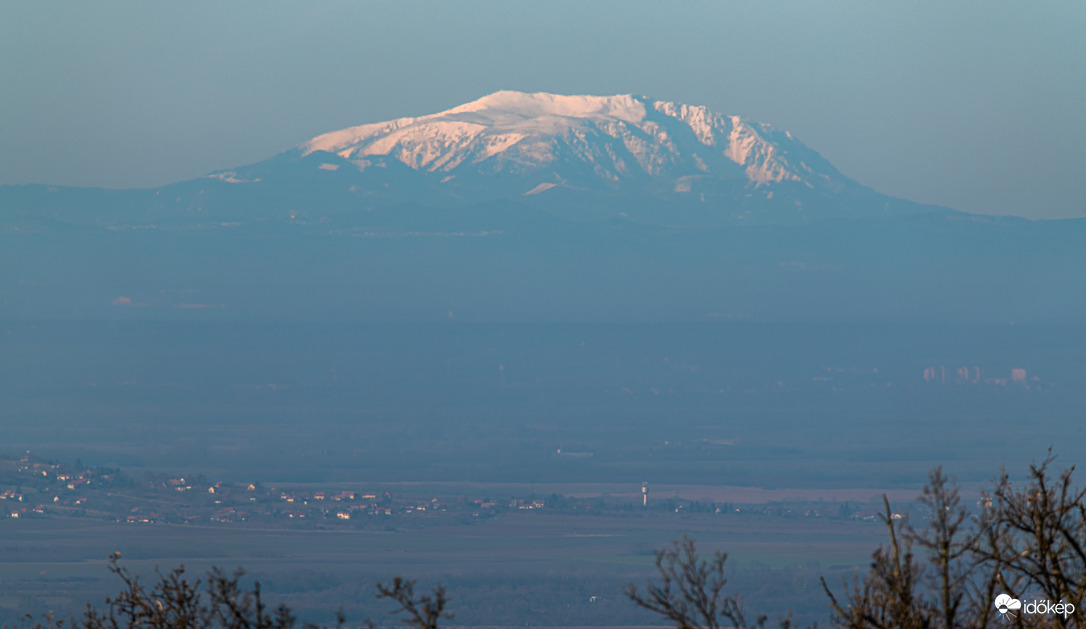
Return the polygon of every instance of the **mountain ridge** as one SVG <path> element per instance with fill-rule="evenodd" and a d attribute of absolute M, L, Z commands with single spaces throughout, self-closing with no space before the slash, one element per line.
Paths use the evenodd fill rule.
<path fill-rule="evenodd" d="M 149 219 L 192 225 L 257 221 L 301 225 L 297 218 L 304 215 L 310 224 L 326 222 L 363 229 L 396 229 L 401 226 L 388 209 L 397 207 L 403 223 L 413 223 L 433 209 L 463 213 L 462 229 L 491 230 L 493 221 L 470 209 L 500 202 L 526 205 L 546 215 L 572 221 L 616 220 L 668 227 L 715 227 L 740 224 L 801 224 L 832 218 L 871 218 L 954 210 L 888 197 L 852 180 L 788 132 L 695 106 L 637 96 L 579 96 L 501 91 L 438 113 L 360 125 L 322 134 L 265 160 L 152 189 L 95 192 L 80 200 L 73 190 L 57 195 L 20 189 L 0 186 L 0 204 L 17 208 L 0 215 L 0 229 L 50 212 L 60 221 L 87 222 L 88 216 L 74 208 L 84 205 L 98 224 L 120 226 Z M 57 208 L 52 197 L 72 198 L 72 204 Z"/>
<path fill-rule="evenodd" d="M 0 186 L 0 318 L 73 318 L 426 320 L 525 321 L 898 321 L 1008 322 L 1082 321 L 1086 314 L 1086 220 L 1051 222 L 967 214 L 884 196 L 844 176 L 788 133 L 695 107 L 631 96 L 581 97 L 500 92 L 442 113 L 341 129 L 256 163 L 153 189 L 115 191 L 44 186 Z"/>
<path fill-rule="evenodd" d="M 814 153 L 786 132 L 777 132 L 767 125 L 754 125 L 738 116 L 718 114 L 705 107 L 650 99 L 641 95 L 579 96 L 501 91 L 436 114 L 357 126 L 323 134 L 299 146 L 305 155 L 318 151 L 334 153 L 365 169 L 370 156 L 392 156 L 413 169 L 451 173 L 466 165 L 497 172 L 507 167 L 525 174 L 544 169 L 558 161 L 562 149 L 574 149 L 562 157 L 593 162 L 597 176 L 609 183 L 637 175 L 683 177 L 711 175 L 737 179 L 741 174 L 755 186 L 784 181 L 804 181 L 803 174 L 829 179 L 846 180 L 823 159 L 817 172 L 801 158 L 795 166 L 781 157 L 781 146 L 790 144 L 800 151 Z"/>

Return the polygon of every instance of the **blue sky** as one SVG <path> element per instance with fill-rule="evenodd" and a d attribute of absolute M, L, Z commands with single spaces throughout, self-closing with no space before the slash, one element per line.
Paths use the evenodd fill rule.
<path fill-rule="evenodd" d="M 788 130 L 855 179 L 884 193 L 969 211 L 1043 218 L 1086 217 L 1086 69 L 1086 4 L 1078 0 L 1033 3 L 968 0 L 936 2 L 824 1 L 660 2 L 281 2 L 99 2 L 7 2 L 0 12 L 0 184 L 37 183 L 114 187 L 150 187 L 258 161 L 321 133 L 356 124 L 439 111 L 501 89 L 601 94 L 630 93 L 706 106 Z"/>

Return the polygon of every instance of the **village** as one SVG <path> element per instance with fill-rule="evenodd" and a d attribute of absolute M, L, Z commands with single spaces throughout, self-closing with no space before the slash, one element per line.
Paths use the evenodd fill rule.
<path fill-rule="evenodd" d="M 221 525 L 249 523 L 297 528 L 359 527 L 416 527 L 442 523 L 467 523 L 511 512 L 540 512 L 589 515 L 653 513 L 742 515 L 768 517 L 876 520 L 877 506 L 865 503 L 796 501 L 750 504 L 689 500 L 673 497 L 647 500 L 647 493 L 635 501 L 619 496 L 574 497 L 564 495 L 481 497 L 446 492 L 438 496 L 419 491 L 398 493 L 336 488 L 314 489 L 312 485 L 266 486 L 258 482 L 244 483 L 208 480 L 201 475 L 190 478 L 147 474 L 138 481 L 116 468 L 91 468 L 43 460 L 28 453 L 18 457 L 0 456 L 0 519 L 89 518 L 138 525 L 170 524 Z"/>
<path fill-rule="evenodd" d="M 28 453 L 18 458 L 0 457 L 0 516 L 8 518 L 86 517 L 138 524 L 175 523 L 292 522 L 348 523 L 362 519 L 409 517 L 434 519 L 439 514 L 458 514 L 478 518 L 509 510 L 543 509 L 544 501 L 540 499 L 497 500 L 461 497 L 450 506 L 438 498 L 420 499 L 401 496 L 394 499 L 390 493 L 343 490 L 320 491 L 266 487 L 258 483 L 235 483 L 208 480 L 201 476 L 193 478 L 160 476 L 137 480 L 114 468 L 86 468 L 38 459 Z"/>

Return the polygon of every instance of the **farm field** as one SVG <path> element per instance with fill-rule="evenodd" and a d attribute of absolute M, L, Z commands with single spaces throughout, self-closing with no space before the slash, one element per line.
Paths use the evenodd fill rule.
<path fill-rule="evenodd" d="M 626 601 L 620 591 L 625 583 L 642 582 L 653 573 L 653 550 L 684 533 L 696 538 L 702 551 L 727 550 L 734 586 L 747 593 L 748 606 L 777 601 L 777 609 L 794 609 L 796 617 L 823 618 L 826 610 L 817 577 L 825 575 L 832 584 L 866 562 L 883 537 L 881 523 L 869 521 L 794 520 L 740 515 L 686 515 L 606 516 L 511 513 L 473 524 L 390 530 L 288 530 L 250 527 L 243 524 L 227 526 L 136 525 L 75 520 L 4 520 L 0 526 L 3 538 L 0 560 L 1 607 L 8 621 L 19 611 L 52 609 L 61 614 L 78 612 L 88 600 L 100 601 L 117 590 L 118 581 L 107 572 L 107 557 L 120 551 L 123 565 L 147 579 L 157 569 L 164 571 L 181 564 L 197 575 L 215 566 L 231 569 L 243 565 L 251 577 L 261 581 L 270 600 L 286 602 L 304 619 L 326 622 L 341 604 L 349 620 L 382 619 L 386 610 L 373 599 L 373 582 L 401 575 L 417 579 L 426 587 L 440 581 L 449 588 L 457 625 L 483 627 L 538 618 L 533 624 L 602 626 L 617 621 L 646 625 L 653 621 Z"/>

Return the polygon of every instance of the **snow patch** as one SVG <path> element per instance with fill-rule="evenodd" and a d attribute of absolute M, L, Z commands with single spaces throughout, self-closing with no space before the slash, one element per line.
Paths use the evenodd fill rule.
<path fill-rule="evenodd" d="M 728 140 L 728 146 L 724 153 L 730 159 L 737 164 L 741 165 L 745 165 L 756 138 L 743 123 L 741 119 L 737 116 L 730 116 L 731 128 Z"/>
<path fill-rule="evenodd" d="M 219 180 L 228 183 L 236 184 L 247 183 L 253 183 L 260 182 L 261 178 L 249 179 L 243 179 L 238 177 L 236 172 L 230 171 L 226 171 L 228 172 L 216 173 L 207 176 L 207 178 Z"/>
<path fill-rule="evenodd" d="M 521 133 L 510 133 L 488 137 L 485 146 L 480 155 L 480 159 L 485 159 L 504 152 L 509 148 L 522 140 L 527 136 Z"/>
<path fill-rule="evenodd" d="M 342 157 L 347 158 L 351 155 L 349 147 L 367 138 L 385 133 L 410 124 L 416 119 L 410 118 L 403 118 L 392 121 L 357 126 L 324 134 L 317 137 L 302 145 L 304 156 L 317 151 L 323 151 L 338 154 Z"/>
<path fill-rule="evenodd" d="M 500 91 L 450 110 L 446 114 L 473 113 L 492 118 L 503 118 L 512 115 L 527 118 L 538 118 L 548 116 L 557 116 L 577 118 L 589 118 L 594 117 L 613 118 L 636 124 L 644 119 L 646 112 L 644 103 L 630 95 L 621 95 L 605 97 L 595 96 L 568 96 L 545 93 L 525 93 L 513 91 Z"/>
<path fill-rule="evenodd" d="M 555 183 L 544 182 L 536 186 L 527 192 L 523 193 L 523 196 L 535 195 L 556 187 Z"/>

